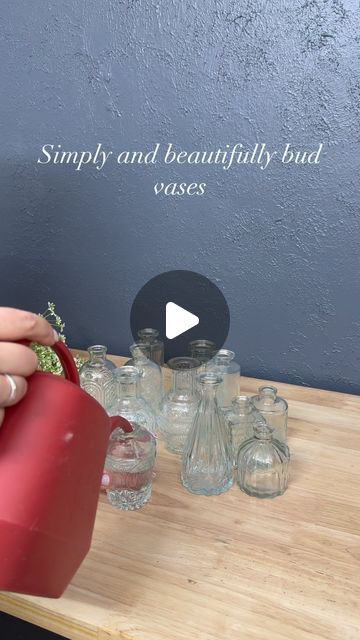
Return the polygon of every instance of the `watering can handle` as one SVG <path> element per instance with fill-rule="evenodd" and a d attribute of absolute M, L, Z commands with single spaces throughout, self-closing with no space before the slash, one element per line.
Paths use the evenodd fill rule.
<path fill-rule="evenodd" d="M 72 382 L 78 386 L 80 385 L 79 376 L 77 368 L 73 357 L 71 353 L 64 343 L 60 340 L 54 344 L 52 348 L 58 357 L 61 363 L 64 372 L 65 378 Z"/>

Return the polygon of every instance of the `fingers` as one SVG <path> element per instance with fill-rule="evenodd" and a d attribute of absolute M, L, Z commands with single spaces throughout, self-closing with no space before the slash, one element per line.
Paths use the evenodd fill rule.
<path fill-rule="evenodd" d="M 38 363 L 36 355 L 30 348 L 20 344 L 8 342 L 0 342 L 0 374 L 8 373 L 12 375 L 16 375 L 26 377 L 30 375 L 36 371 Z"/>
<path fill-rule="evenodd" d="M 12 385 L 9 379 L 4 375 L 0 375 L 0 402 L 1 412 L 4 407 L 8 407 L 14 405 L 22 399 L 26 393 L 27 389 L 27 383 L 25 378 L 17 376 L 11 376 L 13 381 L 14 387 Z"/>
<path fill-rule="evenodd" d="M 15 341 L 27 339 L 31 341 L 36 341 L 47 346 L 51 346 L 59 339 L 49 323 L 42 317 L 30 312 L 12 308 L 0 307 L 0 341 Z"/>

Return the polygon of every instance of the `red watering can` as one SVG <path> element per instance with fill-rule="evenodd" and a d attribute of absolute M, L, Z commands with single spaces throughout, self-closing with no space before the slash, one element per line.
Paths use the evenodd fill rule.
<path fill-rule="evenodd" d="M 53 346 L 63 366 L 65 378 L 37 371 L 28 380 L 28 392 L 22 401 L 6 410 L 5 419 L 0 430 L 0 590 L 52 597 L 60 597 L 85 557 L 90 547 L 107 447 L 111 431 L 118 426 L 127 432 L 132 431 L 131 424 L 121 417 L 109 418 L 100 404 L 80 388 L 78 374 L 72 355 L 61 341 Z"/>

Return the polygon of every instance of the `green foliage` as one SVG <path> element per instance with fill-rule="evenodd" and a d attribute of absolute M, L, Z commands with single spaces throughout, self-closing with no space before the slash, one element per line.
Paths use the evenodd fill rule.
<path fill-rule="evenodd" d="M 52 349 L 34 342 L 31 346 L 38 358 L 39 366 L 39 370 L 59 375 L 63 375 L 63 370 L 58 357 Z M 48 321 L 57 332 L 61 340 L 66 344 L 66 338 L 64 334 L 65 323 L 62 320 L 60 316 L 56 312 L 54 302 L 48 302 L 48 306 L 44 313 L 40 314 Z M 78 369 L 81 367 L 84 362 L 82 358 L 75 356 L 75 362 Z"/>

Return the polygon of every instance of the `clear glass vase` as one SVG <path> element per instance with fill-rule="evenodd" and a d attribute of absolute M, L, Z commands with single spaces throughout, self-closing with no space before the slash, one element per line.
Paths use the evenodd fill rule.
<path fill-rule="evenodd" d="M 273 429 L 262 422 L 255 426 L 253 438 L 243 443 L 239 448 L 237 466 L 237 479 L 240 489 L 249 495 L 260 498 L 272 498 L 283 494 L 287 488 L 290 456 L 289 450 L 287 445 L 273 438 Z"/>
<path fill-rule="evenodd" d="M 123 366 L 115 370 L 115 375 L 117 387 L 115 400 L 108 409 L 108 415 L 113 416 L 120 415 L 127 419 L 129 422 L 137 424 L 156 436 L 157 426 L 156 417 L 150 405 L 141 397 L 139 384 L 141 372 L 136 367 L 130 366 Z"/>
<path fill-rule="evenodd" d="M 115 429 L 111 435 L 106 458 L 102 483 L 105 488 L 108 499 L 112 506 L 124 510 L 135 510 L 140 508 L 150 500 L 152 488 L 153 473 L 156 451 L 156 442 L 154 436 L 147 430 L 132 422 L 133 432 L 126 433 L 120 428 Z"/>
<path fill-rule="evenodd" d="M 187 438 L 182 459 L 181 480 L 184 487 L 192 493 L 210 496 L 225 492 L 232 486 L 233 478 L 233 464 L 230 431 L 226 423 L 224 413 L 219 409 L 216 398 L 217 389 L 221 383 L 221 377 L 213 373 L 204 373 L 199 376 L 199 382 L 202 397 L 194 421 Z"/>
<path fill-rule="evenodd" d="M 156 363 L 160 366 L 164 366 L 164 344 L 159 338 L 159 332 L 157 329 L 149 328 L 145 328 L 138 331 L 138 336 L 140 341 L 148 344 L 150 349 L 150 359 Z"/>
<path fill-rule="evenodd" d="M 168 365 L 171 371 L 171 384 L 169 392 L 165 395 L 161 404 L 158 420 L 159 434 L 164 441 L 166 448 L 172 452 L 181 454 L 183 450 L 187 435 L 191 426 L 197 410 L 200 398 L 196 388 L 196 374 L 200 364 L 198 360 L 186 357 L 178 357 L 169 360 Z"/>
<path fill-rule="evenodd" d="M 208 363 L 206 366 L 207 371 L 216 373 L 222 377 L 222 382 L 218 392 L 218 404 L 223 409 L 228 409 L 231 405 L 233 398 L 240 394 L 240 366 L 234 359 L 236 354 L 232 351 L 227 349 L 220 349 Z"/>
<path fill-rule="evenodd" d="M 150 346 L 146 343 L 137 342 L 130 346 L 130 350 L 132 357 L 126 364 L 128 365 L 137 367 L 141 373 L 140 376 L 140 394 L 148 403 L 152 408 L 155 414 L 157 414 L 159 410 L 159 406 L 163 395 L 163 390 L 162 371 L 160 366 L 150 359 Z"/>
<path fill-rule="evenodd" d="M 250 397 L 238 395 L 234 398 L 230 407 L 225 413 L 225 417 L 230 428 L 231 433 L 233 457 L 234 466 L 237 466 L 237 458 L 240 445 L 245 441 L 253 437 L 255 425 L 261 423 L 265 424 L 265 421 L 258 410 L 254 407 Z"/>
<path fill-rule="evenodd" d="M 189 343 L 189 352 L 192 357 L 200 361 L 201 364 L 205 364 L 213 357 L 217 350 L 215 343 L 209 340 L 199 339 L 200 340 L 195 340 Z"/>
<path fill-rule="evenodd" d="M 274 429 L 274 438 L 283 442 L 287 443 L 287 430 L 288 406 L 287 401 L 277 395 L 277 388 L 273 386 L 265 385 L 259 387 L 258 395 L 252 397 L 251 400 L 256 409 L 262 414 L 265 419 L 267 424 Z"/>
<path fill-rule="evenodd" d="M 114 376 L 114 372 L 116 368 L 111 361 L 107 360 L 106 355 L 107 350 L 105 346 L 101 345 L 93 345 L 88 348 L 89 358 L 82 366 L 79 373 L 81 387 L 94 398 L 107 410 L 109 406 L 113 403 L 115 396 L 116 385 Z"/>

